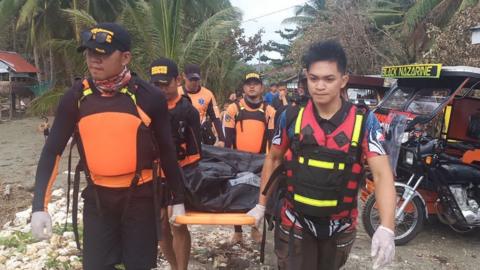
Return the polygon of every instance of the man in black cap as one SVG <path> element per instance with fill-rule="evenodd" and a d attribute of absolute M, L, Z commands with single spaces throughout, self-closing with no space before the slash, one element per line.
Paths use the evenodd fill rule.
<path fill-rule="evenodd" d="M 198 110 L 200 117 L 200 121 L 202 125 L 202 141 L 207 144 L 211 144 L 215 143 L 214 141 L 208 142 L 210 136 L 205 133 L 211 132 L 211 124 L 212 122 L 217 133 L 218 140 L 216 145 L 222 147 L 225 145 L 225 138 L 222 129 L 222 124 L 220 120 L 220 113 L 214 94 L 210 90 L 205 87 L 201 86 L 200 66 L 193 64 L 187 64 L 184 69 L 183 77 L 185 82 L 184 86 L 179 88 L 179 93 L 188 95 L 192 102 L 192 105 Z"/>
<path fill-rule="evenodd" d="M 171 134 L 166 98 L 158 89 L 136 77 L 129 71 L 131 39 L 127 31 L 117 23 L 102 23 L 84 31 L 81 36 L 82 43 L 78 50 L 84 53 L 90 76 L 76 83 L 65 94 L 60 102 L 51 131 L 41 155 L 36 175 L 31 224 L 33 236 L 37 239 L 49 239 L 52 227 L 48 206 L 52 187 L 57 174 L 60 157 L 72 133 L 79 149 L 80 161 L 75 171 L 73 209 L 77 208 L 80 171 L 84 171 L 88 185 L 81 194 L 84 200 L 83 219 L 83 269 L 90 270 L 113 269 L 115 265 L 122 264 L 128 269 L 150 269 L 156 267 L 157 249 L 157 240 L 160 235 L 160 210 L 162 201 L 167 200 L 172 207 L 171 220 L 175 220 L 175 215 L 184 214 L 184 189 L 182 175 L 176 159 L 176 153 Z M 159 182 L 160 177 L 165 177 L 169 195 L 161 198 L 163 184 Z M 76 226 L 76 210 L 72 213 L 74 229 Z"/>
<path fill-rule="evenodd" d="M 159 88 L 165 95 L 167 99 L 172 130 L 172 134 L 177 151 L 177 158 L 181 167 L 184 171 L 185 175 L 189 175 L 194 172 L 200 159 L 201 150 L 200 137 L 200 123 L 198 111 L 193 107 L 189 98 L 178 93 L 177 86 L 180 79 L 176 63 L 169 59 L 165 58 L 160 58 L 152 63 L 150 69 L 151 79 L 151 83 Z M 170 227 L 166 218 L 162 219 L 164 234 L 159 246 L 173 269 L 187 269 L 189 259 L 191 244 L 190 234 L 186 225 L 175 225 Z M 169 206 L 168 212 L 172 211 Z M 166 216 L 164 212 L 162 216 Z"/>

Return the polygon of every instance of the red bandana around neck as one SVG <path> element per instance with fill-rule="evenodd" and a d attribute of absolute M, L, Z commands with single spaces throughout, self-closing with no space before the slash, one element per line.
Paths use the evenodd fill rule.
<path fill-rule="evenodd" d="M 112 78 L 105 80 L 94 80 L 94 83 L 96 87 L 102 94 L 102 96 L 112 96 L 120 89 L 124 86 L 127 85 L 131 78 L 131 73 L 130 71 L 126 66 L 123 71 L 119 74 L 115 76 Z"/>

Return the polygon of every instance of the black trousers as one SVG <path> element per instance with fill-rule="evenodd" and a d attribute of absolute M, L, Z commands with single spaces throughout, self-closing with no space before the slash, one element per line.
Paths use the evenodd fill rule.
<path fill-rule="evenodd" d="M 152 184 L 148 183 L 136 187 L 133 191 L 123 221 L 122 216 L 127 195 L 127 188 L 116 189 L 97 187 L 102 215 L 100 216 L 95 200 L 93 186 L 88 186 L 82 193 L 84 201 L 83 221 L 84 225 L 83 244 L 83 266 L 85 270 L 105 270 L 115 269 L 114 266 L 118 264 L 124 264 L 127 270 L 142 270 L 156 267 L 157 251 L 157 238 L 155 226 L 155 216 L 152 196 L 153 192 Z"/>
<path fill-rule="evenodd" d="M 342 232 L 328 239 L 319 240 L 309 233 L 294 229 L 292 238 L 290 235 L 290 228 L 280 225 L 275 227 L 274 238 L 274 247 L 277 258 L 278 265 L 278 269 L 283 270 L 292 270 L 296 269 L 309 270 L 339 270 L 346 262 L 356 237 L 356 230 L 348 232 Z"/>

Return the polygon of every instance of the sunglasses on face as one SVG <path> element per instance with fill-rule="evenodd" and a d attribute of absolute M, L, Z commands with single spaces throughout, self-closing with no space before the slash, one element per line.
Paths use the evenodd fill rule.
<path fill-rule="evenodd" d="M 88 58 L 99 58 L 103 60 L 107 59 L 107 58 L 113 54 L 113 52 L 109 53 L 101 53 L 94 51 L 96 50 L 90 49 L 86 49 L 84 52 L 84 56 Z"/>

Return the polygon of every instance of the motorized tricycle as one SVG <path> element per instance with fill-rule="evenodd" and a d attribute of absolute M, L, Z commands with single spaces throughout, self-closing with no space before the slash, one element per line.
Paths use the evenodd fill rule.
<path fill-rule="evenodd" d="M 439 65 L 411 65 L 382 68 L 382 76 L 393 77 L 399 79 L 374 111 L 384 128 L 385 144 L 395 176 L 395 185 L 397 197 L 395 239 L 397 245 L 406 244 L 420 232 L 426 219 L 433 215 L 459 233 L 466 233 L 480 227 L 480 69 L 471 67 L 443 67 Z M 367 168 L 365 175 L 365 184 L 361 192 L 361 199 L 364 203 L 362 217 L 363 225 L 371 237 L 380 223 L 374 192 L 374 184 Z"/>
<path fill-rule="evenodd" d="M 344 90 L 345 98 L 354 104 L 362 104 L 367 106 L 373 109 L 377 106 L 384 96 L 389 89 L 388 84 L 384 78 L 371 76 L 350 75 L 347 85 Z"/>

